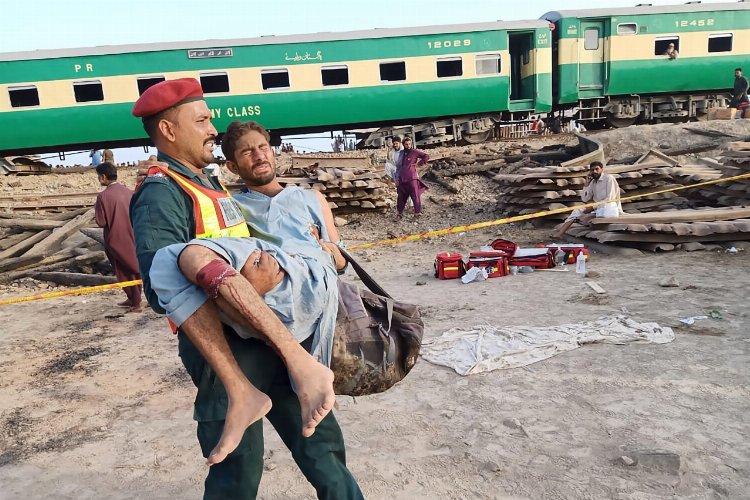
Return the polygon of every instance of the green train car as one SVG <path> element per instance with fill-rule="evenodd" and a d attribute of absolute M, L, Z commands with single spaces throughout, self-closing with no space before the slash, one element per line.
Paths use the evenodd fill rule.
<path fill-rule="evenodd" d="M 288 134 L 399 123 L 423 123 L 413 130 L 420 145 L 454 139 L 475 142 L 485 139 L 497 121 L 516 113 L 547 112 L 552 106 L 552 57 L 550 24 L 542 20 L 518 21 L 288 36 L 273 36 L 250 39 L 103 47 L 0 54 L 0 155 L 67 150 L 96 146 L 117 147 L 149 144 L 140 122 L 129 114 L 134 102 L 147 87 L 166 79 L 193 77 L 201 81 L 217 129 L 221 131 L 234 119 L 256 119 L 271 130 L 275 141 Z M 383 137 L 374 135 L 368 143 L 377 146 Z"/>
<path fill-rule="evenodd" d="M 541 17 L 553 24 L 553 95 L 556 109 L 578 109 L 578 120 L 597 123 L 605 120 L 615 126 L 627 126 L 639 120 L 682 121 L 705 118 L 707 108 L 726 106 L 734 77 L 734 68 L 743 66 L 750 70 L 750 4 L 744 2 L 702 4 L 697 1 L 684 5 L 656 6 L 641 4 L 635 7 L 582 10 L 565 10 L 549 12 Z M 673 59 L 665 54 L 670 43 L 678 52 Z"/>

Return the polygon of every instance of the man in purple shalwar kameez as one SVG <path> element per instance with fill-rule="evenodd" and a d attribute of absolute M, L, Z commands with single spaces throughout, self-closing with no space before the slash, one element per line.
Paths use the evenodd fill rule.
<path fill-rule="evenodd" d="M 129 214 L 129 208 L 132 195 L 132 191 L 117 182 L 117 169 L 112 163 L 104 162 L 95 167 L 101 185 L 105 186 L 104 190 L 98 194 L 95 207 L 95 215 L 97 226 L 104 228 L 105 252 L 119 282 L 136 280 L 140 280 L 139 268 L 136 256 L 133 230 Z M 138 312 L 142 311 L 141 298 L 142 286 L 124 287 L 127 300 L 118 305 L 129 307 L 129 312 Z"/>
<path fill-rule="evenodd" d="M 413 143 L 411 138 L 407 136 L 403 140 L 404 151 L 401 157 L 401 161 L 397 168 L 396 178 L 397 184 L 397 207 L 398 217 L 401 218 L 408 198 L 412 199 L 415 215 L 420 216 L 422 211 L 421 194 L 428 188 L 419 178 L 417 167 L 426 164 L 429 160 L 429 155 L 419 150 L 413 148 Z"/>

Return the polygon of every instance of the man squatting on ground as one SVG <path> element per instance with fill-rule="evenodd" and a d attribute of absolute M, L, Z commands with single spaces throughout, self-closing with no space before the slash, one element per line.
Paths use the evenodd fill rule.
<path fill-rule="evenodd" d="M 604 164 L 599 161 L 592 161 L 589 166 L 589 173 L 584 182 L 584 187 L 581 193 L 581 199 L 585 203 L 613 200 L 612 202 L 582 209 L 575 209 L 552 237 L 561 238 L 575 222 L 579 220 L 585 224 L 595 217 L 618 217 L 624 213 L 619 200 L 620 196 L 620 188 L 615 178 L 611 175 L 604 172 Z"/>
<path fill-rule="evenodd" d="M 330 299 L 335 283 L 314 295 L 314 288 L 331 284 L 331 255 L 314 257 L 309 230 L 310 216 L 295 212 L 296 220 L 283 210 L 301 210 L 305 196 L 310 212 L 317 212 L 321 233 L 337 240 L 326 220 L 320 198 L 300 195 L 285 196 L 277 182 L 255 187 L 255 177 L 274 177 L 274 154 L 262 129 L 238 134 L 233 152 L 224 152 L 238 173 L 249 178 L 245 210 L 258 218 L 259 233 L 283 242 L 284 250 L 257 239 L 247 239 L 250 244 L 236 245 L 231 237 L 223 245 L 194 241 L 180 253 L 154 261 L 155 252 L 171 244 L 191 242 L 194 238 L 250 236 L 244 218 L 217 181 L 200 174 L 212 160 L 216 134 L 199 83 L 191 78 L 158 83 L 144 93 L 134 107 L 133 114 L 144 118 L 144 126 L 159 150 L 158 159 L 170 167 L 146 178 L 134 197 L 131 209 L 139 259 L 148 301 L 157 312 L 165 312 L 160 303 L 168 303 L 180 325 L 178 335 L 180 355 L 198 390 L 195 407 L 199 441 L 211 467 L 206 482 L 205 498 L 255 498 L 263 468 L 262 415 L 266 415 L 321 498 L 362 498 L 358 486 L 346 467 L 343 436 L 330 410 L 334 401 L 332 372 L 310 355 L 300 341 L 325 360 L 331 349 L 319 335 L 325 321 L 330 321 Z M 278 313 L 288 313 L 295 330 L 291 334 L 260 296 L 267 293 Z M 307 301 L 293 300 L 300 295 L 319 298 L 317 323 L 306 316 Z M 282 223 L 287 232 L 299 220 L 296 230 L 308 243 L 290 241 L 273 226 Z M 157 275 L 166 288 L 178 292 L 173 296 L 160 297 L 152 282 Z M 220 329 L 220 308 L 225 322 L 243 326 L 242 333 L 256 338 L 242 339 L 226 324 Z M 204 291 L 190 285 L 183 290 L 187 278 L 207 291 L 215 299 L 210 301 Z M 318 243 L 317 252 L 334 251 Z M 173 268 L 161 263 L 171 261 Z"/>

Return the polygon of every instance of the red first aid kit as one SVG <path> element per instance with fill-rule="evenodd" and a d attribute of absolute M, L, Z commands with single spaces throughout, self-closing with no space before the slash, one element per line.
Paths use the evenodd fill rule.
<path fill-rule="evenodd" d="M 549 248 L 524 248 L 520 249 L 517 249 L 513 257 L 510 258 L 510 266 L 526 266 L 543 269 L 550 269 L 555 267 L 555 264 L 553 254 L 553 249 Z"/>
<path fill-rule="evenodd" d="M 445 252 L 437 255 L 434 263 L 435 277 L 442 280 L 459 278 L 465 274 L 466 267 L 461 254 L 453 252 Z"/>
<path fill-rule="evenodd" d="M 507 276 L 509 273 L 509 259 L 506 253 L 502 251 L 481 251 L 470 253 L 467 268 L 477 267 L 481 267 L 485 268 L 489 278 Z"/>
<path fill-rule="evenodd" d="M 494 250 L 499 251 L 505 253 L 507 257 L 512 257 L 517 249 L 517 245 L 513 242 L 508 240 L 501 239 L 497 239 L 490 243 L 490 245 Z"/>
<path fill-rule="evenodd" d="M 579 253 L 583 253 L 587 262 L 589 259 L 589 251 L 582 245 L 548 245 L 547 247 L 551 249 L 554 254 L 558 248 L 564 252 L 565 252 L 565 262 L 568 264 L 575 264 Z"/>

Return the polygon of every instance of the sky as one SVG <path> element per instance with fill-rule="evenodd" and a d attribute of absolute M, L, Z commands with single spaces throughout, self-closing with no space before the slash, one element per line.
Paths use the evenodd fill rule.
<path fill-rule="evenodd" d="M 633 6 L 650 0 L 526 0 L 518 1 L 482 0 L 342 0 L 275 0 L 263 2 L 256 0 L 220 0 L 211 2 L 191 0 L 25 0 L 15 4 L 14 14 L 3 22 L 0 52 L 13 52 L 30 50 L 176 41 L 190 41 L 323 32 L 335 32 L 377 28 L 392 28 L 505 20 L 536 19 L 546 12 L 554 10 Z M 297 148 L 330 149 L 330 140 L 293 140 Z M 87 155 L 68 156 L 66 163 L 76 162 L 85 163 Z M 652 0 L 654 4 L 681 4 L 686 0 Z"/>

